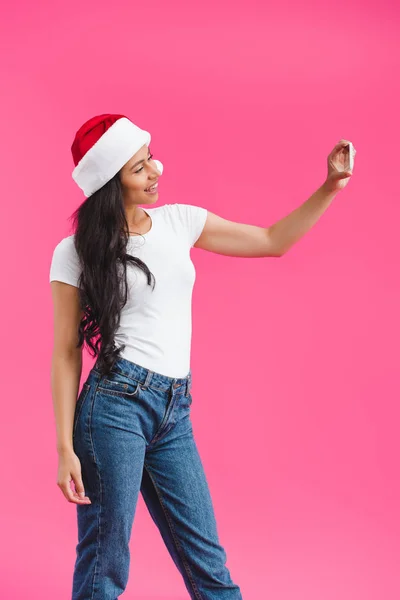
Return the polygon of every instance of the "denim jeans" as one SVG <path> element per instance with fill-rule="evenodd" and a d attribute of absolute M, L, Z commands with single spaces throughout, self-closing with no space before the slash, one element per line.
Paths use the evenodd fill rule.
<path fill-rule="evenodd" d="M 77 505 L 78 540 L 73 578 L 72 600 L 117 600 L 127 586 L 130 562 L 129 542 L 138 498 L 140 492 L 172 558 L 182 577 L 191 598 L 197 600 L 242 600 L 240 588 L 232 580 L 226 564 L 226 553 L 219 540 L 211 496 L 203 467 L 193 435 L 191 419 L 191 370 L 185 378 L 173 378 L 152 371 L 120 357 L 115 363 L 110 375 L 102 377 L 95 364 L 83 385 L 77 401 L 73 426 L 73 448 L 81 463 L 83 484 L 92 504 Z"/>

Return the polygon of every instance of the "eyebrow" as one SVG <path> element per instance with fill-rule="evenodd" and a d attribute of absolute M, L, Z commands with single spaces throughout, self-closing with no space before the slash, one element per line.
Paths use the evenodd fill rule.
<path fill-rule="evenodd" d="M 143 162 L 144 162 L 145 159 L 143 159 L 137 162 L 129 168 L 129 171 L 133 169 L 138 165 Z M 148 152 L 149 154 L 151 153 L 150 148 L 149 146 Z"/>

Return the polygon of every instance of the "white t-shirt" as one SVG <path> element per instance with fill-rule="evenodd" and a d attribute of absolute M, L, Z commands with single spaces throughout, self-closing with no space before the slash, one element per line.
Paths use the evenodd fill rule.
<path fill-rule="evenodd" d="M 151 216 L 152 224 L 150 231 L 146 234 L 130 236 L 127 248 L 128 253 L 141 259 L 148 267 L 155 277 L 154 291 L 147 283 L 146 275 L 135 264 L 127 263 L 128 300 L 121 312 L 120 324 L 115 337 L 116 346 L 126 345 L 120 356 L 158 373 L 176 378 L 186 377 L 190 369 L 191 336 L 192 332 L 192 293 L 196 275 L 195 268 L 190 256 L 190 251 L 202 232 L 207 216 L 207 209 L 191 205 L 178 203 L 142 209 Z M 74 234 L 62 239 L 54 249 L 50 270 L 50 281 L 57 280 L 76 286 L 81 272 L 80 263 L 74 247 Z"/>

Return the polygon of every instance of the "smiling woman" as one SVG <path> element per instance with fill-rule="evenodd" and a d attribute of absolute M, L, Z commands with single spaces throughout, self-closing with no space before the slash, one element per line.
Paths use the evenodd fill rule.
<path fill-rule="evenodd" d="M 339 189 L 347 185 L 350 175 L 343 150 L 348 141 L 342 139 L 328 157 L 328 180 L 300 207 L 268 228 L 229 221 L 199 206 L 178 203 L 149 208 L 158 196 L 158 182 L 163 166 L 149 151 L 151 136 L 122 115 L 104 114 L 89 120 L 78 130 L 71 148 L 75 166 L 72 176 L 87 197 L 73 214 L 74 234 L 61 240 L 54 250 L 50 270 L 54 304 L 55 341 L 52 365 L 52 383 L 59 454 L 58 484 L 67 500 L 78 505 L 78 531 L 72 598 L 118 598 L 127 586 L 130 561 L 130 534 L 140 491 L 192 598 L 243 600 L 239 586 L 233 582 L 226 564 L 227 555 L 219 539 L 211 495 L 191 423 L 192 385 L 191 363 L 192 300 L 196 271 L 189 252 L 194 247 L 220 254 L 239 257 L 280 257 L 317 222 Z M 84 341 L 96 361 L 78 394 L 82 365 L 82 350 Z M 131 225 L 138 235 L 129 235 Z"/>

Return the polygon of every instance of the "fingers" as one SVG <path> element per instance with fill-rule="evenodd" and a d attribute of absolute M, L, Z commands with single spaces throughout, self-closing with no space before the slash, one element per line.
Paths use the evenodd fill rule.
<path fill-rule="evenodd" d="M 344 141 L 340 141 L 339 143 L 334 146 L 328 157 L 329 159 L 335 157 L 347 144 L 348 143 Z"/>
<path fill-rule="evenodd" d="M 338 154 L 347 146 L 351 143 L 349 140 L 346 140 L 342 139 L 336 144 L 331 152 L 328 156 L 328 160 L 330 161 L 333 159 L 335 159 Z M 356 151 L 353 145 L 352 147 L 353 149 L 352 156 L 355 156 L 356 152 Z"/>
<path fill-rule="evenodd" d="M 79 477 L 75 477 L 75 489 L 74 496 L 86 502 L 90 503 L 90 499 L 86 496 L 85 495 L 83 483 L 81 478 Z"/>
<path fill-rule="evenodd" d="M 70 481 L 58 482 L 57 483 L 61 490 L 64 495 L 69 502 L 79 504 L 91 504 L 90 499 L 86 496 L 80 497 L 78 492 L 74 491 L 70 486 Z M 82 483 L 81 485 L 81 493 L 84 495 Z"/>
<path fill-rule="evenodd" d="M 352 143 L 351 142 L 350 140 L 341 139 L 337 145 L 336 144 L 335 149 L 339 149 L 344 147 Z M 353 149 L 355 155 L 356 151 L 356 150 L 353 145 Z"/>

